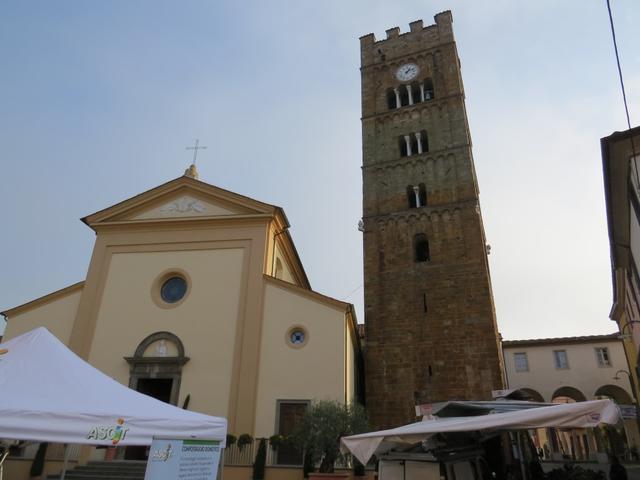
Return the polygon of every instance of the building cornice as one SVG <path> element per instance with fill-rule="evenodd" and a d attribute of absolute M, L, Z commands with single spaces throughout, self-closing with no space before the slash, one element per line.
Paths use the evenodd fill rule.
<path fill-rule="evenodd" d="M 391 160 L 387 160 L 360 166 L 364 170 L 372 169 L 375 170 L 383 170 L 391 168 L 399 167 L 414 163 L 425 163 L 454 154 L 451 152 L 462 151 L 469 151 L 472 145 L 468 143 L 462 144 L 451 146 L 437 150 L 430 150 L 429 152 L 403 157 L 397 157 Z"/>
<path fill-rule="evenodd" d="M 386 116 L 390 119 L 397 116 L 401 116 L 406 114 L 410 115 L 412 111 L 441 107 L 444 105 L 448 105 L 450 100 L 465 99 L 465 94 L 462 92 L 432 98 L 428 100 L 418 102 L 411 105 L 406 105 L 399 108 L 391 109 L 361 117 L 361 121 L 365 121 L 373 119 L 377 121 L 387 121 Z"/>
<path fill-rule="evenodd" d="M 294 292 L 323 304 L 334 308 L 344 313 L 352 312 L 355 320 L 355 314 L 352 310 L 352 304 L 330 297 L 310 289 L 304 288 L 266 274 L 264 274 L 263 277 L 267 283 L 270 283 L 281 288 Z"/>
<path fill-rule="evenodd" d="M 571 344 L 583 344 L 609 342 L 620 342 L 622 341 L 618 333 L 611 333 L 613 334 L 582 336 L 547 338 L 515 340 L 506 340 L 502 341 L 502 345 L 504 348 L 529 346 L 557 346 Z"/>

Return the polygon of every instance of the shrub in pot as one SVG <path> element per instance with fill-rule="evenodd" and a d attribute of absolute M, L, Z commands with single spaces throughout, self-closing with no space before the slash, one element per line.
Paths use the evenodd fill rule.
<path fill-rule="evenodd" d="M 241 450 L 247 445 L 252 443 L 253 441 L 253 437 L 252 439 L 251 435 L 244 433 L 246 434 L 242 434 L 238 437 L 237 444 L 239 449 Z"/>
<path fill-rule="evenodd" d="M 282 445 L 285 443 L 286 439 L 283 435 L 277 434 L 273 434 L 269 439 L 269 443 L 271 447 L 275 450 L 276 450 Z"/>
<path fill-rule="evenodd" d="M 314 465 L 320 462 L 319 473 L 333 473 L 336 460 L 340 457 L 340 437 L 364 432 L 369 428 L 364 408 L 358 404 L 346 404 L 336 401 L 324 401 L 317 402 L 311 405 L 293 434 L 294 443 L 311 458 L 307 459 Z"/>

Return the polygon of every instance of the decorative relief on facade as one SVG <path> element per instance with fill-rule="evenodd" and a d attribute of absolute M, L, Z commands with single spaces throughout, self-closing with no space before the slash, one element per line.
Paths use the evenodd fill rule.
<path fill-rule="evenodd" d="M 214 216 L 233 215 L 241 213 L 243 211 L 233 210 L 229 206 L 222 202 L 216 204 L 216 199 L 206 200 L 185 193 L 170 200 L 159 201 L 155 207 L 139 213 L 130 219 L 135 220 L 160 219 L 175 217 Z"/>
<path fill-rule="evenodd" d="M 175 201 L 164 206 L 159 210 L 163 213 L 180 213 L 180 214 L 192 212 L 198 213 L 202 213 L 206 210 L 205 204 L 193 198 L 187 197 L 186 196 L 180 198 Z"/>

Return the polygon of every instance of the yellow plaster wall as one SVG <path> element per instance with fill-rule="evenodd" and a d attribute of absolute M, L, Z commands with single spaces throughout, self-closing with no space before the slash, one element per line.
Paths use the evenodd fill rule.
<path fill-rule="evenodd" d="M 112 254 L 108 269 L 108 273 L 100 306 L 96 330 L 89 356 L 90 363 L 125 385 L 129 383 L 129 366 L 123 357 L 132 356 L 139 343 L 150 334 L 160 331 L 168 331 L 178 336 L 184 344 L 186 356 L 192 359 L 184 366 L 180 388 L 179 405 L 183 402 L 187 394 L 191 394 L 190 409 L 220 416 L 227 416 L 237 320 L 239 314 L 243 264 L 243 249 L 239 248 Z M 174 267 L 186 272 L 190 279 L 190 290 L 185 300 L 175 308 L 160 308 L 152 298 L 152 289 L 158 276 Z"/>
<path fill-rule="evenodd" d="M 302 294 L 265 281 L 265 293 L 256 413 L 255 437 L 268 437 L 275 433 L 276 411 L 277 400 L 311 400 L 332 399 L 345 401 L 345 362 L 344 331 L 345 313 L 334 307 L 329 306 Z M 308 337 L 307 343 L 301 348 L 293 348 L 288 345 L 286 338 L 287 331 L 296 324 L 306 329 Z M 245 432 L 230 432 L 238 434 Z"/>
<path fill-rule="evenodd" d="M 276 246 L 275 251 L 275 259 L 273 259 L 272 274 L 270 275 L 275 276 L 275 271 L 276 259 L 280 259 L 283 267 L 282 276 L 280 279 L 290 283 L 296 283 L 291 271 L 290 267 L 287 262 L 284 255 L 279 247 Z"/>
<path fill-rule="evenodd" d="M 56 298 L 48 302 L 25 311 L 9 318 L 7 324 L 4 339 L 8 340 L 41 326 L 45 327 L 59 339 L 66 344 L 68 344 L 75 317 L 82 292 L 82 289 L 78 289 L 64 296 Z"/>

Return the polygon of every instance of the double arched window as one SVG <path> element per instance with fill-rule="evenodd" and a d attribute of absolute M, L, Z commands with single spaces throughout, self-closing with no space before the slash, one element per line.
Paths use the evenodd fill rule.
<path fill-rule="evenodd" d="M 420 183 L 419 185 L 411 185 L 407 186 L 407 197 L 409 208 L 419 208 L 427 205 L 427 200 L 426 187 L 424 183 Z"/>
<path fill-rule="evenodd" d="M 405 106 L 409 106 L 426 101 L 432 100 L 434 97 L 434 92 L 433 83 L 431 78 L 428 78 L 420 82 L 416 82 L 387 89 L 387 101 L 389 109 L 397 109 Z"/>
<path fill-rule="evenodd" d="M 412 155 L 425 153 L 429 151 L 429 146 L 428 135 L 425 129 L 422 131 L 399 136 L 398 143 L 401 157 L 412 156 Z"/>

